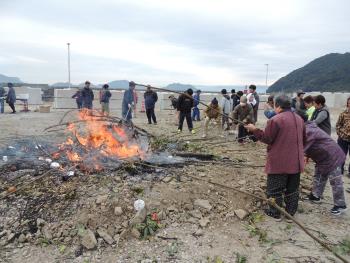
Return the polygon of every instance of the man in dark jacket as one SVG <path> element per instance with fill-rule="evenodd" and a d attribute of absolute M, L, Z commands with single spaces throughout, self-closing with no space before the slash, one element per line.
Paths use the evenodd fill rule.
<path fill-rule="evenodd" d="M 319 95 L 315 97 L 314 102 L 315 110 L 311 118 L 311 121 L 313 121 L 317 124 L 319 128 L 326 132 L 329 135 L 331 135 L 331 126 L 330 115 L 328 107 L 325 104 L 326 101 L 324 96 L 323 95 Z"/>
<path fill-rule="evenodd" d="M 305 120 L 306 134 L 306 141 L 304 145 L 304 152 L 306 157 L 312 159 L 315 163 L 315 170 L 312 191 L 309 196 L 309 200 L 317 203 L 320 202 L 328 179 L 332 188 L 334 206 L 331 210 L 332 215 L 339 215 L 347 209 L 345 201 L 343 182 L 341 167 L 345 160 L 345 155 L 339 146 L 331 137 L 318 127 L 315 122 L 307 121 L 308 118 L 306 114 L 302 112 L 297 112 Z"/>
<path fill-rule="evenodd" d="M 81 94 L 82 92 L 79 87 L 78 89 L 74 95 L 71 97 L 74 99 L 76 99 L 77 108 L 80 110 L 82 107 L 82 96 Z"/>
<path fill-rule="evenodd" d="M 253 107 L 248 103 L 247 102 L 247 97 L 243 95 L 240 99 L 240 104 L 238 104 L 235 108 L 233 112 L 233 121 L 236 126 L 237 124 L 238 124 L 238 140 L 239 143 L 243 143 L 244 138 L 251 134 L 245 129 L 243 124 L 239 124 L 238 123 L 238 121 L 240 121 L 246 124 L 254 123 L 254 114 Z"/>
<path fill-rule="evenodd" d="M 185 117 L 189 129 L 192 134 L 195 134 L 195 131 L 193 129 L 193 125 L 191 115 L 191 110 L 194 104 L 194 101 L 192 97 L 193 93 L 193 89 L 188 89 L 187 91 L 179 96 L 178 102 L 177 109 L 180 112 L 179 116 L 179 120 L 178 133 L 182 132 L 183 124 Z"/>
<path fill-rule="evenodd" d="M 128 89 L 124 92 L 122 104 L 122 116 L 125 121 L 131 123 L 132 117 L 132 109 L 134 105 L 134 90 L 136 86 L 135 82 L 131 81 L 130 83 L 129 81 L 129 89 Z"/>
<path fill-rule="evenodd" d="M 277 115 L 268 120 L 264 131 L 257 128 L 252 124 L 245 125 L 246 129 L 254 134 L 257 139 L 267 144 L 267 160 L 265 169 L 267 174 L 267 197 L 275 199 L 276 203 L 281 207 L 283 203 L 283 198 L 286 205 L 286 211 L 292 216 L 297 212 L 299 194 L 300 174 L 304 168 L 304 142 L 306 138 L 305 132 L 304 121 L 295 113 L 291 111 L 291 99 L 285 95 L 281 95 L 275 98 L 274 105 L 275 111 Z M 274 206 L 270 206 L 269 210 L 265 211 L 267 215 L 274 218 L 278 221 L 282 220 L 280 213 Z"/>
<path fill-rule="evenodd" d="M 86 80 L 85 85 L 81 93 L 82 99 L 82 108 L 90 109 L 91 110 L 93 106 L 94 94 L 91 88 L 90 87 L 90 82 Z"/>
<path fill-rule="evenodd" d="M 235 107 L 240 104 L 240 96 L 236 94 L 236 93 L 235 89 L 232 89 L 231 92 L 231 98 L 233 106 L 233 111 Z"/>
<path fill-rule="evenodd" d="M 14 105 L 16 101 L 16 94 L 12 83 L 8 83 L 8 89 L 9 87 L 8 93 L 6 99 L 6 101 L 9 105 L 12 110 L 13 115 L 15 113 L 16 113 L 15 107 Z"/>
<path fill-rule="evenodd" d="M 108 84 L 104 84 L 100 96 L 100 101 L 102 110 L 102 114 L 108 116 L 110 112 L 109 103 L 110 99 L 112 95 L 110 91 L 109 90 L 109 86 Z"/>
<path fill-rule="evenodd" d="M 0 87 L 0 113 L 4 113 L 4 100 L 6 92 L 5 91 L 4 87 Z"/>
<path fill-rule="evenodd" d="M 157 124 L 155 113 L 155 103 L 157 102 L 158 98 L 157 94 L 156 92 L 152 90 L 150 86 L 148 86 L 146 91 L 144 94 L 145 103 L 146 115 L 148 119 L 148 124 L 152 124 L 152 119 L 154 124 Z"/>

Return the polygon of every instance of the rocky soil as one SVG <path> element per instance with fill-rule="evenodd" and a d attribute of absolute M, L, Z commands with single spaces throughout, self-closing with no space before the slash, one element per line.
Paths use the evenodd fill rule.
<path fill-rule="evenodd" d="M 34 169 L 0 171 L 0 192 L 11 190 L 12 185 L 19 189 L 7 197 L 0 199 L 0 262 L 211 262 L 338 262 L 334 256 L 312 240 L 299 227 L 284 220 L 278 223 L 263 215 L 264 203 L 245 195 L 213 185 L 210 181 L 238 188 L 258 195 L 264 192 L 266 178 L 264 173 L 265 149 L 264 144 L 248 142 L 243 145 L 236 143 L 234 134 L 221 137 L 216 127 L 211 127 L 211 133 L 207 139 L 201 139 L 202 123 L 196 122 L 197 134 L 192 136 L 186 129 L 182 134 L 177 135 L 173 111 L 161 113 L 158 125 L 147 125 L 144 114 L 139 113 L 134 122 L 156 136 L 154 145 L 163 150 L 175 144 L 177 150 L 215 155 L 217 159 L 213 161 L 189 161 L 182 165 L 160 166 L 146 166 L 132 165 L 128 168 L 89 174 L 78 173 L 67 180 L 51 172 L 41 178 Z M 331 216 L 329 211 L 332 206 L 332 198 L 328 184 L 322 204 L 313 204 L 303 199 L 310 189 L 313 167 L 310 163 L 302 177 L 301 198 L 297 218 L 311 231 L 349 259 L 350 248 L 349 242 L 349 212 L 337 217 Z M 17 138 L 33 135 L 40 137 L 48 136 L 42 129 L 59 122 L 65 111 L 56 111 L 46 114 L 32 112 L 0 116 L 0 147 L 5 147 Z M 158 229 L 146 236 L 138 230 L 146 218 L 152 223 L 157 222 Z M 139 199 L 144 200 L 146 207 L 137 213 L 133 203 Z M 259 125 L 263 127 L 265 119 L 261 116 Z M 346 187 L 349 187 L 349 178 L 344 178 Z M 49 136 L 63 136 L 62 134 L 50 134 Z M 119 111 L 112 114 L 119 117 Z M 155 220 L 149 220 L 155 215 Z"/>

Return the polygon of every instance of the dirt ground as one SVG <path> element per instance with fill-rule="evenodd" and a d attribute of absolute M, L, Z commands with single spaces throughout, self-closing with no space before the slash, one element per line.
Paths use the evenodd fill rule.
<path fill-rule="evenodd" d="M 134 123 L 155 135 L 159 143 L 172 142 L 185 145 L 186 152 L 210 153 L 220 157 L 220 161 L 205 161 L 141 170 L 132 175 L 123 169 L 108 173 L 73 176 L 69 181 L 59 181 L 52 173 L 4 199 L 0 199 L 0 262 L 186 262 L 339 262 L 335 257 L 310 238 L 296 225 L 283 220 L 277 223 L 263 215 L 264 204 L 245 195 L 209 184 L 209 180 L 258 194 L 265 190 L 266 177 L 264 170 L 266 146 L 261 143 L 248 142 L 242 145 L 236 143 L 234 134 L 221 137 L 217 126 L 211 126 L 208 138 L 201 139 L 203 122 L 194 122 L 197 134 L 191 135 L 185 127 L 183 133 L 177 135 L 174 111 L 164 111 L 158 114 L 158 125 L 147 125 L 144 113 L 137 113 Z M 314 204 L 304 200 L 311 183 L 313 164 L 309 163 L 302 179 L 301 197 L 296 218 L 314 234 L 343 254 L 350 261 L 349 212 L 333 217 L 328 211 L 333 207 L 329 183 L 321 204 Z M 0 115 L 0 147 L 6 147 L 15 139 L 34 135 L 39 138 L 50 137 L 63 137 L 63 133 L 49 133 L 42 131 L 47 127 L 58 123 L 66 111 L 54 110 L 50 113 L 35 112 Z M 145 239 L 138 238 L 136 233 L 128 233 L 128 222 L 135 214 L 133 204 L 136 199 L 144 200 L 148 210 L 157 212 L 161 226 L 153 235 Z M 0 192 L 13 185 L 32 180 L 31 176 L 23 176 L 13 181 L 8 180 L 0 175 Z M 82 246 L 82 237 L 90 230 L 97 238 L 97 244 L 90 250 Z M 34 218 L 38 231 L 30 231 L 26 224 Z M 267 119 L 260 113 L 258 126 L 263 127 Z M 237 216 L 237 208 L 248 213 L 242 220 Z M 350 180 L 345 177 L 345 188 L 349 187 Z M 338 110 L 332 116 L 333 123 L 337 119 Z M 120 116 L 120 112 L 111 112 L 116 116 Z M 188 176 L 195 176 L 202 180 L 194 179 Z M 347 201 L 350 194 L 346 193 Z"/>

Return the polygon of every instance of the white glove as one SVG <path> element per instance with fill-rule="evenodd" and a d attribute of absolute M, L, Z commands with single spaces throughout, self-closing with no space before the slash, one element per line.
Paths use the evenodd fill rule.
<path fill-rule="evenodd" d="M 128 104 L 128 108 L 130 109 L 131 108 L 131 104 Z"/>

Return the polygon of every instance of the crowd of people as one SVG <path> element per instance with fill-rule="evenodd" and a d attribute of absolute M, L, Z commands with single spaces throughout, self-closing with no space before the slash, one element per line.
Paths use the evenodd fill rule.
<path fill-rule="evenodd" d="M 185 119 L 189 131 L 193 134 L 197 133 L 193 126 L 193 121 L 200 121 L 204 118 L 202 138 L 207 137 L 210 122 L 214 122 L 219 128 L 221 135 L 237 130 L 237 142 L 244 144 L 247 140 L 260 141 L 267 144 L 267 157 L 265 171 L 267 175 L 267 198 L 274 198 L 275 202 L 282 207 L 284 203 L 286 211 L 292 216 L 297 212 L 299 196 L 300 176 L 310 158 L 315 164 L 312 190 L 307 198 L 311 201 L 317 203 L 321 202 L 327 181 L 329 181 L 332 189 L 334 207 L 329 211 L 334 215 L 339 215 L 347 209 L 345 198 L 343 178 L 347 153 L 350 153 L 350 98 L 348 98 L 345 110 L 340 114 L 336 124 L 337 142 L 331 136 L 332 131 L 330 110 L 327 106 L 325 97 L 321 95 L 304 97 L 305 93 L 301 90 L 297 91 L 296 97 L 292 99 L 285 95 L 269 96 L 263 108 L 264 114 L 267 120 L 265 128 L 261 129 L 256 126 L 260 101 L 255 85 L 250 85 L 246 95 L 241 91 L 232 90 L 230 95 L 225 88 L 221 90 L 221 98 L 213 98 L 208 106 L 201 101 L 201 91 L 189 89 L 180 94 L 177 98 L 173 95 L 169 96 L 171 104 L 176 111 L 176 119 L 178 123 L 178 133 L 182 132 Z M 128 88 L 124 93 L 122 103 L 122 117 L 124 121 L 132 123 L 138 98 L 135 90 L 136 84 L 131 81 Z M 76 101 L 78 109 L 93 109 L 94 94 L 90 86 L 90 82 L 86 81 L 84 87 L 80 89 L 72 96 Z M 155 113 L 155 106 L 158 100 L 158 94 L 148 85 L 144 95 L 144 105 L 148 123 L 157 125 L 157 119 Z M 4 113 L 4 100 L 8 103 L 14 114 L 16 112 L 14 104 L 16 100 L 16 94 L 12 84 L 8 82 L 8 90 L 7 95 L 4 88 L 0 88 L 0 112 Z M 109 104 L 112 94 L 109 90 L 109 84 L 104 84 L 98 95 L 103 115 L 109 115 L 110 111 Z M 277 220 L 281 220 L 281 212 L 272 205 L 264 213 Z M 199 107 L 200 103 L 204 105 L 202 119 Z M 350 179 L 350 164 L 346 173 Z"/>

